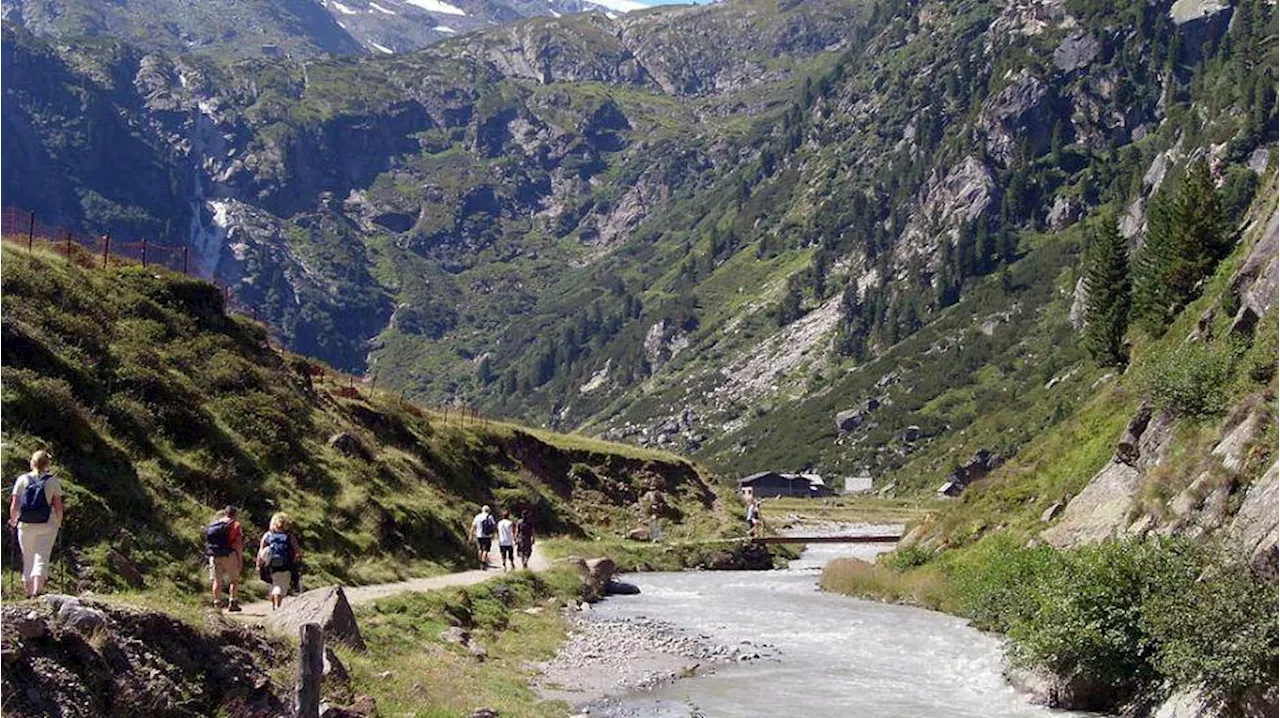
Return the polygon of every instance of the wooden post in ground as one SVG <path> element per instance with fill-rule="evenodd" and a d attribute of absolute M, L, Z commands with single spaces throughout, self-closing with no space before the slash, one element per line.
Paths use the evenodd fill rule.
<path fill-rule="evenodd" d="M 33 248 L 34 232 L 34 227 L 36 216 L 34 211 L 30 213 L 28 227 L 28 249 L 30 252 Z"/>
<path fill-rule="evenodd" d="M 72 257 L 72 253 L 71 242 L 72 240 L 71 231 L 64 229 L 65 253 L 69 262 Z"/>
<path fill-rule="evenodd" d="M 144 236 L 141 240 L 141 257 L 142 267 L 145 268 L 147 267 L 147 242 Z"/>
<path fill-rule="evenodd" d="M 182 270 L 183 274 L 188 274 L 188 267 L 189 263 L 188 258 L 188 253 L 189 247 L 185 245 L 182 247 L 183 259 L 183 268 Z"/>
<path fill-rule="evenodd" d="M 300 627 L 300 638 L 299 667 L 296 694 L 295 709 L 295 718 L 318 718 L 323 670 L 323 649 L 324 645 L 323 630 L 319 624 L 309 623 Z"/>
<path fill-rule="evenodd" d="M 109 258 L 110 236 L 109 232 L 102 236 L 103 248 L 103 267 L 105 270 L 108 266 Z"/>

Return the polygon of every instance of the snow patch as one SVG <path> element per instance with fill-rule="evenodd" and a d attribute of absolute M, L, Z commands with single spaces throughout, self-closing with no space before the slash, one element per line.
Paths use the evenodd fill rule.
<path fill-rule="evenodd" d="M 625 13 L 638 10 L 648 9 L 650 6 L 635 0 L 591 0 L 595 4 L 614 11 Z"/>
<path fill-rule="evenodd" d="M 380 12 L 384 14 L 393 15 L 398 14 L 394 11 L 381 6 L 376 3 L 370 2 L 370 12 Z"/>
<path fill-rule="evenodd" d="M 468 14 L 461 9 L 442 0 L 404 0 L 408 3 L 432 13 L 466 16 Z"/>
<path fill-rule="evenodd" d="M 335 10 L 342 14 L 349 15 L 354 15 L 358 14 L 358 11 L 347 6 L 335 0 L 330 0 L 330 3 Z"/>
<path fill-rule="evenodd" d="M 433 30 L 444 33 L 456 33 L 457 31 L 449 27 L 445 26 L 435 26 Z"/>
<path fill-rule="evenodd" d="M 370 41 L 370 44 L 376 49 L 386 54 L 394 54 L 394 51 L 375 42 Z"/>

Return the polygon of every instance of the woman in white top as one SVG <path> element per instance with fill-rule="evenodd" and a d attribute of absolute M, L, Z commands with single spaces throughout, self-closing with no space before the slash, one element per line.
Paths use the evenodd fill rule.
<path fill-rule="evenodd" d="M 22 581 L 25 595 L 29 598 L 39 595 L 44 587 L 53 544 L 64 517 L 64 508 L 59 478 L 47 472 L 52 459 L 46 451 L 40 450 L 32 455 L 30 463 L 31 472 L 18 477 L 11 496 L 9 526 L 17 528 L 18 539 L 23 557 Z"/>
<path fill-rule="evenodd" d="M 504 571 L 516 568 L 514 552 L 515 540 L 515 523 L 511 520 L 509 511 L 504 511 L 501 519 L 497 525 L 498 542 Z"/>

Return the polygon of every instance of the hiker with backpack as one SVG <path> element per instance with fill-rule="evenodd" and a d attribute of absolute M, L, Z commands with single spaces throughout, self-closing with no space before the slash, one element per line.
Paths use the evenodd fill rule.
<path fill-rule="evenodd" d="M 49 472 L 51 458 L 48 452 L 41 450 L 33 453 L 30 462 L 31 471 L 18 477 L 11 496 L 9 525 L 16 528 L 23 561 L 22 582 L 25 596 L 30 599 L 40 594 L 44 587 L 54 541 L 65 516 L 60 480 Z"/>
<path fill-rule="evenodd" d="M 262 536 L 257 557 L 257 567 L 264 578 L 268 578 L 271 586 L 270 597 L 273 610 L 279 608 L 285 596 L 289 595 L 292 582 L 292 571 L 300 560 L 302 555 L 292 529 L 292 521 L 286 513 L 275 513 L 271 518 L 268 531 Z"/>
<path fill-rule="evenodd" d="M 516 535 L 517 553 L 521 561 L 523 568 L 527 569 L 531 555 L 534 541 L 534 532 L 533 523 L 529 511 L 526 510 L 522 512 L 520 521 L 516 525 Z"/>
<path fill-rule="evenodd" d="M 212 586 L 213 605 L 216 610 L 221 608 L 222 585 L 225 581 L 228 589 L 228 612 L 237 612 L 241 610 L 237 597 L 239 578 L 243 571 L 243 559 L 244 539 L 242 526 L 237 520 L 237 510 L 235 506 L 229 505 L 216 514 L 213 521 L 205 527 L 205 546 Z"/>
<path fill-rule="evenodd" d="M 467 534 L 476 541 L 478 558 L 482 569 L 487 571 L 493 535 L 497 530 L 497 524 L 488 505 L 484 505 L 480 513 L 473 518 Z"/>
<path fill-rule="evenodd" d="M 512 570 L 516 568 L 514 549 L 515 549 L 515 523 L 511 520 L 509 511 L 503 511 L 502 518 L 497 524 L 497 534 L 501 559 L 504 571 Z"/>

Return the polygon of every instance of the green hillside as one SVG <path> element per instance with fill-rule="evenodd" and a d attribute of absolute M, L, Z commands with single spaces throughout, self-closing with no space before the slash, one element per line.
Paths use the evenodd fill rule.
<path fill-rule="evenodd" d="M 274 347 L 262 325 L 224 311 L 222 294 L 213 284 L 138 266 L 88 270 L 38 250 L 34 254 L 6 245 L 3 250 L 4 476 L 11 478 L 24 471 L 26 458 L 36 448 L 50 448 L 67 493 L 68 519 L 59 540 L 56 588 L 124 589 L 128 564 L 141 570 L 147 590 L 174 587 L 194 593 L 202 582 L 202 527 L 218 506 L 238 504 L 252 542 L 275 510 L 295 515 L 313 582 L 363 583 L 458 569 L 473 561 L 464 541 L 466 526 L 479 505 L 533 509 L 541 531 L 577 537 L 622 535 L 641 520 L 640 500 L 652 489 L 664 495 L 670 536 L 716 531 L 721 518 L 717 493 L 694 465 L 669 454 L 428 412 L 391 393 L 377 392 L 331 373 L 315 376 L 313 363 Z"/>

